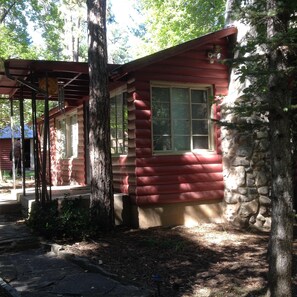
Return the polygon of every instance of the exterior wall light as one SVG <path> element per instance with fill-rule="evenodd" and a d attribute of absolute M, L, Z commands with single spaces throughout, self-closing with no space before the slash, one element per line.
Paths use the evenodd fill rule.
<path fill-rule="evenodd" d="M 213 48 L 212 49 L 207 51 L 207 56 L 209 60 L 210 65 L 211 64 L 214 64 L 214 62 L 220 60 L 222 57 L 221 51 L 222 49 L 221 47 L 217 45 L 213 45 Z"/>

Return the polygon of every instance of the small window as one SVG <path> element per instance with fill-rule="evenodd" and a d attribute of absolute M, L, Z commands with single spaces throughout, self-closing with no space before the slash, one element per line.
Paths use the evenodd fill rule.
<path fill-rule="evenodd" d="M 78 130 L 77 115 L 75 114 L 71 114 L 57 119 L 57 146 L 56 148 L 59 158 L 66 158 L 77 157 L 78 153 Z"/>
<path fill-rule="evenodd" d="M 110 123 L 111 145 L 111 154 L 127 154 L 128 132 L 128 117 L 127 102 L 127 98 L 126 93 L 122 93 L 115 96 L 111 97 L 110 102 L 111 106 L 110 107 Z"/>
<path fill-rule="evenodd" d="M 152 101 L 153 135 L 153 148 L 155 152 L 176 151 L 189 151 L 199 149 L 211 149 L 211 135 L 210 108 L 208 103 L 209 89 L 202 89 L 179 87 L 171 87 L 163 86 L 159 87 L 152 86 Z"/>

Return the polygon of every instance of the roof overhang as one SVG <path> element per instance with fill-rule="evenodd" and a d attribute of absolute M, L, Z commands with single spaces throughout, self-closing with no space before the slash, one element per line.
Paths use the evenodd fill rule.
<path fill-rule="evenodd" d="M 5 61 L 0 66 L 0 98 L 18 99 L 20 98 L 29 99 L 35 96 L 37 100 L 43 100 L 48 93 L 49 100 L 58 101 L 62 94 L 58 92 L 62 90 L 64 101 L 70 106 L 77 106 L 89 98 L 89 81 L 88 64 L 79 62 L 46 61 L 34 60 L 28 60 L 10 59 Z M 230 27 L 211 33 L 184 43 L 122 65 L 108 65 L 109 77 L 109 86 L 110 90 L 114 89 L 122 84 L 127 78 L 127 74 L 138 70 L 152 64 L 207 44 L 221 38 L 228 38 L 237 35 L 237 28 L 233 27 Z M 46 93 L 44 85 L 45 80 L 56 85 L 56 90 Z"/>
<path fill-rule="evenodd" d="M 126 64 L 120 66 L 111 71 L 111 78 L 115 80 L 120 79 L 131 72 L 136 71 L 151 64 L 156 63 L 176 55 L 178 55 L 191 50 L 205 45 L 206 44 L 211 43 L 215 40 L 219 39 L 232 37 L 237 34 L 237 27 L 229 27 L 218 31 L 213 32 L 181 44 L 158 52 L 153 54 L 130 62 Z"/>
<path fill-rule="evenodd" d="M 59 92 L 63 92 L 63 99 L 70 105 L 76 106 L 89 97 L 89 81 L 88 64 L 79 62 L 48 61 L 32 60 L 9 59 L 5 60 L 0 70 L 0 98 L 19 99 L 19 98 L 30 99 L 33 97 L 33 93 L 37 100 L 44 100 L 47 90 L 48 94 L 49 100 L 57 101 L 59 98 Z M 47 79 L 49 86 L 52 82 L 55 85 L 53 90 L 49 90 L 44 87 L 44 83 Z M 108 65 L 110 71 L 119 65 Z"/>

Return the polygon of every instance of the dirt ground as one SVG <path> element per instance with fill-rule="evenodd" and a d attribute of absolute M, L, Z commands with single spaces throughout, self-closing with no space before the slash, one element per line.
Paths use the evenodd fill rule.
<path fill-rule="evenodd" d="M 223 297 L 264 296 L 267 282 L 267 252 L 268 234 L 258 234 L 246 232 L 240 232 L 227 226 L 210 224 L 192 228 L 181 227 L 167 228 L 155 228 L 144 230 L 129 230 L 119 228 L 109 235 L 105 235 L 90 242 L 79 242 L 65 246 L 65 250 L 80 256 L 87 257 L 105 270 L 116 275 L 124 280 L 131 280 L 138 284 L 143 284 L 152 288 L 157 296 L 210 297 Z M 294 254 L 294 292 L 297 297 L 297 233 L 295 229 Z"/>
<path fill-rule="evenodd" d="M 119 227 L 110 234 L 101 236 L 94 240 L 78 242 L 71 244 L 62 243 L 65 251 L 87 258 L 106 271 L 113 274 L 118 278 L 145 285 L 153 289 L 156 297 L 242 297 L 265 296 L 267 281 L 268 266 L 267 261 L 267 248 L 269 235 L 264 233 L 243 232 L 236 230 L 230 226 L 213 224 L 203 224 L 198 227 L 188 228 L 184 227 L 162 228 L 153 228 L 145 230 L 133 230 Z M 294 291 L 294 296 L 297 296 L 297 226 L 295 226 L 294 235 L 293 273 Z M 1 196 L 4 200 L 9 193 L 9 187 L 1 187 Z"/>

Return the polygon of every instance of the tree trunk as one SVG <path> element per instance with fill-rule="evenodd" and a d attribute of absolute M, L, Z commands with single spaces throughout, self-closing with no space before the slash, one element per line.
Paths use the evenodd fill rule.
<path fill-rule="evenodd" d="M 112 166 L 110 144 L 110 110 L 108 84 L 106 33 L 106 0 L 87 0 L 88 14 L 89 49 L 88 53 L 89 61 L 90 90 L 89 109 L 89 143 L 91 178 L 91 219 L 96 229 L 110 230 L 114 225 L 113 185 L 112 180 Z"/>
<path fill-rule="evenodd" d="M 282 116 L 274 116 L 270 118 L 271 137 L 272 177 L 272 221 L 269 248 L 269 289 L 272 297 L 288 297 L 292 296 L 292 282 L 291 278 L 292 272 L 292 252 L 293 230 L 293 195 L 292 170 L 292 165 L 290 137 L 290 125 L 288 117 Z"/>
<path fill-rule="evenodd" d="M 275 297 L 288 297 L 292 296 L 292 252 L 293 230 L 293 179 L 291 134 L 290 117 L 285 108 L 289 108 L 291 95 L 288 89 L 288 78 L 282 74 L 284 69 L 288 68 L 287 58 L 282 52 L 279 47 L 272 46 L 268 51 L 268 58 L 270 73 L 268 98 L 267 98 L 270 109 L 269 123 L 270 123 L 272 174 L 272 222 L 269 247 L 269 286 L 270 296 Z M 280 33 L 283 33 L 288 24 L 289 16 L 280 16 L 269 17 L 267 25 L 267 38 L 271 39 Z M 267 0 L 268 11 L 277 11 L 279 8 L 276 0 Z"/>

